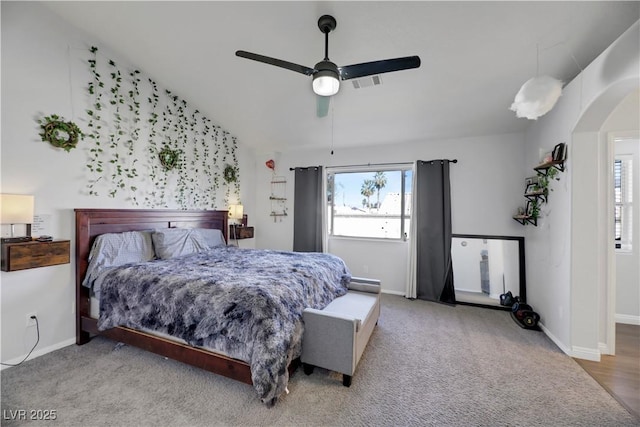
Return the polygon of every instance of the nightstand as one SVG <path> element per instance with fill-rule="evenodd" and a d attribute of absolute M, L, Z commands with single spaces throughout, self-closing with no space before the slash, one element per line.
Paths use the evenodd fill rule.
<path fill-rule="evenodd" d="M 230 226 L 229 239 L 234 240 L 249 239 L 254 237 L 254 226 L 244 226 L 232 224 Z"/>
<path fill-rule="evenodd" d="M 35 241 L 18 243 L 3 243 L 1 246 L 1 252 L 2 256 L 1 263 L 1 270 L 8 272 L 55 265 L 70 263 L 70 240 L 55 240 L 50 242 L 39 242 Z"/>

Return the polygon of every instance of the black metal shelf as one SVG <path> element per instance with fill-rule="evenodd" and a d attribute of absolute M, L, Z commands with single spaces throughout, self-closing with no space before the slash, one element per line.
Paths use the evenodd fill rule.
<path fill-rule="evenodd" d="M 546 190 L 540 190 L 538 191 L 524 194 L 524 197 L 532 201 L 538 200 L 542 200 L 542 202 L 547 203 L 548 198 L 548 194 Z"/>
<path fill-rule="evenodd" d="M 547 175 L 550 168 L 554 168 L 561 172 L 565 172 L 565 160 L 553 160 L 555 161 L 546 162 L 535 167 L 533 169 L 537 172 L 545 176 Z"/>
<path fill-rule="evenodd" d="M 532 216 L 526 215 L 516 215 L 512 217 L 514 218 L 513 219 L 523 225 L 530 224 L 537 226 L 537 218 Z"/>

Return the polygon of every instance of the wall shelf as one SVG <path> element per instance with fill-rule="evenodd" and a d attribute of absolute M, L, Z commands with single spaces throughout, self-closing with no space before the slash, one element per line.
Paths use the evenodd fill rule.
<path fill-rule="evenodd" d="M 21 243 L 2 243 L 2 258 L 1 267 L 2 271 L 15 271 L 56 265 L 70 263 L 70 240 L 55 240 L 50 242 L 43 242 L 33 241 Z"/>
<path fill-rule="evenodd" d="M 539 165 L 533 168 L 536 172 L 542 175 L 547 176 L 549 168 L 554 168 L 561 172 L 565 172 L 565 160 L 553 160 L 555 161 L 546 162 Z"/>
<path fill-rule="evenodd" d="M 282 176 L 273 176 L 271 182 L 271 194 L 269 198 L 271 205 L 271 212 L 270 216 L 274 218 L 275 223 L 279 217 L 280 218 L 287 216 L 287 210 L 286 203 L 287 199 L 286 194 L 286 178 Z"/>
<path fill-rule="evenodd" d="M 537 218 L 532 216 L 526 215 L 516 215 L 512 218 L 521 224 L 523 225 L 530 224 L 537 226 Z"/>
<path fill-rule="evenodd" d="M 548 192 L 545 190 L 538 190 L 538 191 L 526 193 L 524 195 L 525 198 L 532 201 L 536 200 L 540 200 L 545 203 L 547 202 L 547 198 Z"/>
<path fill-rule="evenodd" d="M 564 172 L 567 153 L 567 145 L 564 143 L 559 143 L 554 148 L 552 153 L 546 157 L 546 161 L 533 168 L 537 175 L 526 179 L 526 183 L 524 196 L 527 201 L 525 209 L 519 208 L 518 214 L 511 217 L 523 226 L 529 224 L 536 226 L 540 207 L 543 203 L 548 203 L 549 188 L 548 187 L 549 183 L 555 176 L 557 172 Z"/>

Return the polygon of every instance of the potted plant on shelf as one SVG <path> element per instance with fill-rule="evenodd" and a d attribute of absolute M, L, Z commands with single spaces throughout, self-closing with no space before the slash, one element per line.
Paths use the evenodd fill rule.
<path fill-rule="evenodd" d="M 538 180 L 537 184 L 538 188 L 544 192 L 545 196 L 548 195 L 549 188 L 549 184 L 551 180 L 559 180 L 558 174 L 558 170 L 554 168 L 549 168 L 546 174 L 538 173 Z"/>

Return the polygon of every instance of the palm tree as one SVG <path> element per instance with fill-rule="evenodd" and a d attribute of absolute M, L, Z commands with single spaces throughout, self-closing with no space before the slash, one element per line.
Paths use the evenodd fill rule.
<path fill-rule="evenodd" d="M 380 190 L 385 187 L 387 182 L 387 178 L 385 174 L 383 174 L 385 173 L 380 171 L 375 173 L 373 180 L 375 189 L 376 189 L 377 195 L 377 199 L 376 208 L 379 209 L 380 207 Z"/>
<path fill-rule="evenodd" d="M 361 195 L 362 195 L 367 198 L 367 205 L 370 209 L 370 197 L 374 194 L 375 190 L 375 184 L 373 180 L 367 179 L 363 182 L 361 189 Z"/>
<path fill-rule="evenodd" d="M 334 200 L 335 174 L 329 174 L 327 180 L 326 192 L 327 200 L 328 204 L 332 204 Z"/>

